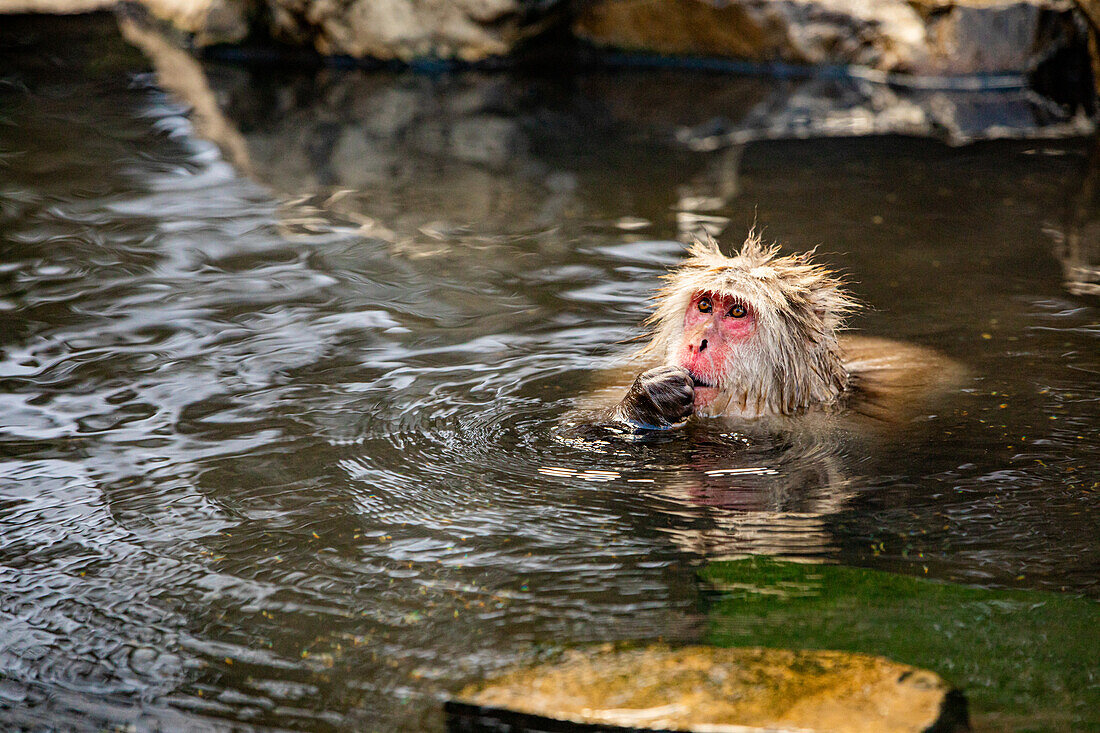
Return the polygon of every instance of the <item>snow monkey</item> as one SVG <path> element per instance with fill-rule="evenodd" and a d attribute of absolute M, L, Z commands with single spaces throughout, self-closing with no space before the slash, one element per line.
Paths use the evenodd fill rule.
<path fill-rule="evenodd" d="M 639 374 L 622 399 L 606 415 L 614 422 L 639 430 L 666 429 L 682 424 L 692 415 L 751 419 L 800 415 L 813 412 L 844 413 L 890 422 L 904 420 L 924 398 L 954 382 L 962 373 L 956 364 L 930 350 L 889 340 L 841 335 L 847 316 L 860 306 L 837 274 L 812 261 L 812 253 L 780 256 L 778 246 L 764 246 L 754 230 L 733 257 L 724 256 L 711 236 L 693 242 L 687 260 L 665 277 L 666 285 L 657 294 L 657 308 L 648 320 L 650 339 L 634 356 L 650 368 Z"/>

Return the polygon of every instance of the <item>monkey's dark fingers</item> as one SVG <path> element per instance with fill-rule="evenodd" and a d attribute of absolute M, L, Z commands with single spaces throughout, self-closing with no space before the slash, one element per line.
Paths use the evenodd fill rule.
<path fill-rule="evenodd" d="M 694 382 L 687 370 L 677 366 L 656 368 L 640 375 L 645 390 L 663 418 L 670 423 L 677 423 L 689 417 L 694 412 Z"/>
<path fill-rule="evenodd" d="M 637 377 L 627 394 L 612 413 L 612 418 L 629 424 L 637 429 L 666 429 L 686 420 L 694 412 L 694 390 L 693 381 L 687 370 L 677 366 L 663 366 L 646 371 Z"/>

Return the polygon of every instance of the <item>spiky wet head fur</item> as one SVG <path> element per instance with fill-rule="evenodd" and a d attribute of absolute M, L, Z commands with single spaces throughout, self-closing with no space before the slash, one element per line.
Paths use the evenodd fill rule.
<path fill-rule="evenodd" d="M 843 364 L 837 337 L 847 315 L 859 305 L 844 289 L 844 283 L 833 272 L 811 261 L 811 253 L 778 256 L 778 246 L 765 246 L 753 230 L 734 257 L 723 256 L 715 240 L 708 235 L 692 243 L 687 261 L 663 278 L 668 282 L 658 293 L 656 310 L 647 321 L 653 336 L 641 353 L 672 364 L 684 339 L 684 314 L 697 293 L 712 293 L 735 298 L 749 305 L 756 317 L 756 332 L 729 355 L 717 385 L 720 395 L 704 412 L 713 415 L 737 415 L 753 417 L 769 414 L 788 414 L 814 404 L 832 404 L 848 386 L 849 376 Z"/>

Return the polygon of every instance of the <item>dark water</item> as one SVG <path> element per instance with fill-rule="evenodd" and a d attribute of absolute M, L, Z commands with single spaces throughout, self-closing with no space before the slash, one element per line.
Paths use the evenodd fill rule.
<path fill-rule="evenodd" d="M 711 113 L 692 114 L 676 97 L 756 103 L 781 82 L 650 74 L 589 76 L 567 83 L 538 78 L 254 70 L 213 64 L 204 71 L 232 133 L 199 134 L 202 122 L 162 89 L 149 61 L 119 39 L 113 21 L 73 23 L 47 34 L 6 19 L 0 90 L 0 713 L 4 728 L 310 730 L 439 729 L 439 702 L 460 683 L 561 644 L 624 639 L 697 640 L 702 624 L 698 567 L 709 560 L 756 553 L 840 563 L 990 588 L 1034 589 L 1100 599 L 1100 308 L 1078 263 L 1096 265 L 1100 173 L 1090 139 L 979 143 L 962 148 L 900 136 L 756 143 L 696 152 L 662 123 L 696 129 Z M 795 250 L 820 245 L 825 260 L 846 271 L 872 309 L 855 319 L 860 331 L 933 346 L 968 365 L 970 376 L 944 403 L 886 441 L 808 445 L 706 422 L 658 443 L 573 441 L 557 427 L 573 402 L 637 333 L 658 275 L 681 257 L 680 233 L 708 223 L 734 243 L 754 221 Z M 651 100 L 667 98 L 683 120 L 654 112 Z"/>

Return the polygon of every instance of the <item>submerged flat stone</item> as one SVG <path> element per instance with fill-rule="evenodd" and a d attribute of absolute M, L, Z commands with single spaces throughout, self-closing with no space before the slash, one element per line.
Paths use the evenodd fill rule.
<path fill-rule="evenodd" d="M 807 731 L 901 733 L 968 730 L 966 705 L 962 695 L 934 673 L 875 656 L 837 651 L 801 651 L 755 648 L 690 647 L 675 649 L 658 646 L 641 649 L 571 651 L 557 662 L 515 670 L 465 689 L 447 707 L 449 731 L 567 731 L 573 723 L 577 730 L 624 729 L 742 733 L 757 731 Z"/>

